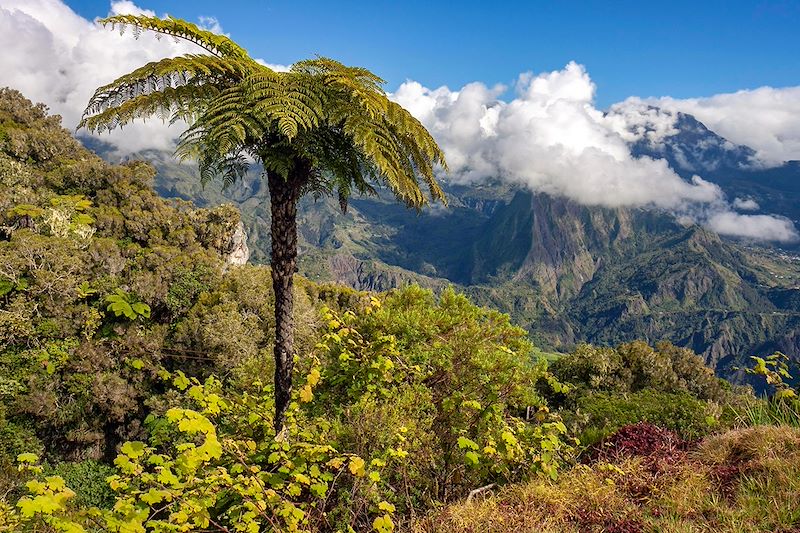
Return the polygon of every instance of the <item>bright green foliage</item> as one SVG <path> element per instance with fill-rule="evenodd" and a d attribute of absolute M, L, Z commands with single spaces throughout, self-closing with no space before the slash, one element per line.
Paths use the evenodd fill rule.
<path fill-rule="evenodd" d="M 438 300 L 431 292 L 412 286 L 373 301 L 361 311 L 327 312 L 328 329 L 317 349 L 323 370 L 318 389 L 307 397 L 308 409 L 335 413 L 341 424 L 341 442 L 362 457 L 371 457 L 388 466 L 382 475 L 397 491 L 386 497 L 407 510 L 465 494 L 470 489 L 494 481 L 511 481 L 540 473 L 555 477 L 557 465 L 570 448 L 564 441 L 565 425 L 547 414 L 547 407 L 534 389 L 539 380 L 549 377 L 544 363 L 531 358 L 532 350 L 523 330 L 510 325 L 506 316 L 476 307 L 464 297 L 447 289 Z M 527 422 L 522 418 L 528 409 L 537 414 L 537 421 Z"/>
<path fill-rule="evenodd" d="M 149 318 L 151 313 L 150 307 L 146 304 L 140 301 L 134 296 L 120 289 L 116 289 L 115 293 L 106 297 L 107 306 L 107 310 L 113 312 L 116 317 L 124 316 L 131 320 L 135 320 L 138 318 Z"/>
<path fill-rule="evenodd" d="M 32 519 L 56 531 L 67 533 L 83 533 L 87 531 L 80 523 L 73 520 L 69 517 L 69 502 L 76 494 L 68 487 L 60 476 L 47 476 L 42 479 L 31 479 L 25 484 L 30 494 L 19 499 L 14 507 L 9 506 L 0 501 L 0 531 L 20 531 L 28 529 L 28 524 Z M 43 470 L 41 466 L 37 466 L 38 456 L 27 453 L 18 457 L 20 471 L 28 471 L 35 475 L 41 475 Z"/>
<path fill-rule="evenodd" d="M 647 389 L 638 392 L 621 395 L 600 392 L 583 396 L 577 400 L 578 406 L 574 415 L 564 414 L 565 418 L 582 430 L 577 436 L 583 445 L 593 445 L 625 425 L 646 421 L 660 427 L 671 429 L 687 440 L 693 440 L 706 435 L 719 426 L 719 407 L 699 399 L 688 393 L 665 393 Z"/>
<path fill-rule="evenodd" d="M 115 473 L 114 468 L 106 464 L 91 460 L 76 462 L 62 462 L 52 468 L 52 474 L 63 478 L 67 486 L 77 493 L 71 503 L 78 507 L 91 507 L 110 508 L 115 501 L 114 493 L 108 485 L 107 478 Z M 46 472 L 50 474 L 50 469 Z"/>
<path fill-rule="evenodd" d="M 37 206 L 26 204 L 22 204 L 16 206 L 9 210 L 8 214 L 13 217 L 22 217 L 27 216 L 33 218 L 41 217 L 44 213 L 43 209 Z"/>
<path fill-rule="evenodd" d="M 180 19 L 125 15 L 101 20 L 108 26 L 165 34 L 195 43 L 206 54 L 191 54 L 150 63 L 97 90 L 88 105 L 81 125 L 91 130 L 110 130 L 136 119 L 156 115 L 176 121 L 182 119 L 192 124 L 182 137 L 177 153 L 184 157 L 197 157 L 204 180 L 221 174 L 228 183 L 243 175 L 248 155 L 259 159 L 265 169 L 285 176 L 300 160 L 309 162 L 314 174 L 306 190 L 321 194 L 337 193 L 343 203 L 352 191 L 372 192 L 371 180 L 388 186 L 407 204 L 418 207 L 426 203 L 416 177 L 422 176 L 433 198 L 445 200 L 434 176 L 434 164 L 444 164 L 443 154 L 429 133 L 409 112 L 388 99 L 381 86 L 384 81 L 365 69 L 348 67 L 326 57 L 296 63 L 289 72 L 276 72 L 252 59 L 247 52 L 225 36 L 213 34 Z"/>
<path fill-rule="evenodd" d="M 661 342 L 652 347 L 640 340 L 611 348 L 581 345 L 571 354 L 557 360 L 553 365 L 553 371 L 561 380 L 583 389 L 623 393 L 634 392 L 648 388 L 663 392 L 688 392 L 699 398 L 720 401 L 726 399 L 727 393 L 722 380 L 715 377 L 713 371 L 705 365 L 702 359 L 690 350 L 677 347 L 667 342 Z"/>
<path fill-rule="evenodd" d="M 271 430 L 272 396 L 270 388 L 254 384 L 254 392 L 223 397 L 220 381 L 210 378 L 203 383 L 191 378 L 188 387 L 182 387 L 193 408 L 170 408 L 163 419 L 176 428 L 180 437 L 172 446 L 160 449 L 138 441 L 124 443 L 114 463 L 118 472 L 107 479 L 117 498 L 112 507 L 73 509 L 66 504 L 74 495 L 61 478 L 32 479 L 27 485 L 32 494 L 17 501 L 17 512 L 6 508 L 0 516 L 0 527 L 5 523 L 34 528 L 39 521 L 60 530 L 77 532 L 99 527 L 104 531 L 137 532 L 195 531 L 215 528 L 225 531 L 314 531 L 328 527 L 325 509 L 338 482 L 343 484 L 348 476 L 356 480 L 364 478 L 364 493 L 374 492 L 380 480 L 367 477 L 364 460 L 354 455 L 340 453 L 326 441 L 328 425 L 306 419 L 295 401 L 290 411 L 288 429 L 280 438 L 263 438 Z M 392 531 L 394 506 L 384 501 L 375 501 L 374 530 L 385 533 Z M 21 464 L 34 473 L 42 473 L 33 454 L 18 457 Z M 184 383 L 184 376 L 178 375 L 174 381 Z M 372 463 L 370 473 L 380 471 Z"/>

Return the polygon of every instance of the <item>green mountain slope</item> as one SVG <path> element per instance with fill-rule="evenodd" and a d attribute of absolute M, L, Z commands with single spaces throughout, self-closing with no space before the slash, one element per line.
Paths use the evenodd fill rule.
<path fill-rule="evenodd" d="M 652 341 L 669 340 L 697 351 L 723 375 L 733 376 L 733 368 L 749 355 L 779 349 L 799 359 L 800 264 L 797 257 L 773 249 L 748 246 L 725 240 L 697 226 L 684 227 L 669 215 L 652 210 L 591 208 L 496 181 L 473 185 L 446 184 L 450 207 L 435 206 L 417 214 L 382 196 L 354 199 L 345 215 L 331 200 L 306 198 L 301 205 L 300 273 L 316 281 L 337 281 L 358 289 L 381 290 L 413 283 L 437 289 L 453 284 L 482 304 L 507 312 L 546 348 L 566 351 L 579 342 L 614 344 L 640 338 Z M 217 183 L 202 188 L 192 167 L 178 165 L 164 153 L 140 154 L 157 166 L 156 188 L 162 196 L 186 198 L 205 206 L 231 201 L 241 209 L 254 262 L 268 262 L 269 245 L 268 195 L 255 171 L 250 178 L 223 191 Z"/>

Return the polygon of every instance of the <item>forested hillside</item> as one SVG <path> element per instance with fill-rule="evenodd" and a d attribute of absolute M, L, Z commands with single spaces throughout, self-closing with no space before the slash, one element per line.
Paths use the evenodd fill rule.
<path fill-rule="evenodd" d="M 642 338 L 654 343 L 665 339 L 698 352 L 722 376 L 742 380 L 742 374 L 735 371 L 752 354 L 780 350 L 796 360 L 800 357 L 800 260 L 793 252 L 723 238 L 701 227 L 680 225 L 671 214 L 641 209 L 584 207 L 563 199 L 533 193 L 498 181 L 480 185 L 444 184 L 450 206 L 417 212 L 392 203 L 391 195 L 353 199 L 344 216 L 334 200 L 306 198 L 300 208 L 300 273 L 316 281 L 334 281 L 362 290 L 384 290 L 414 282 L 438 291 L 452 283 L 478 303 L 509 313 L 540 344 L 552 350 L 568 351 L 581 342 L 615 344 Z M 176 164 L 166 153 L 142 153 L 157 166 L 156 188 L 162 196 L 189 199 L 209 206 L 232 200 L 241 210 L 256 263 L 268 262 L 269 238 L 268 194 L 257 174 L 223 191 L 219 182 L 202 187 L 192 166 Z M 686 130 L 671 140 L 673 153 L 659 155 L 695 164 L 687 172 L 718 162 L 711 176 L 725 177 L 744 163 L 749 153 L 743 148 L 723 150 L 729 144 L 685 116 L 679 124 Z M 735 170 L 753 182 L 760 173 Z"/>
<path fill-rule="evenodd" d="M 571 354 L 546 356 L 508 316 L 476 305 L 441 281 L 438 294 L 415 285 L 378 294 L 299 278 L 296 288 L 297 364 L 285 430 L 275 435 L 272 349 L 274 296 L 268 267 L 245 264 L 239 214 L 233 207 L 197 208 L 183 200 L 165 200 L 153 190 L 155 170 L 145 161 L 111 165 L 82 147 L 43 106 L 34 106 L 15 90 L 2 89 L 0 99 L 0 531 L 28 532 L 263 531 L 682 531 L 694 527 L 725 531 L 789 531 L 800 522 L 798 407 L 780 355 L 755 361 L 757 375 L 766 376 L 776 397 L 765 401 L 720 379 L 692 351 L 666 343 L 631 342 L 608 348 L 580 345 Z M 703 231 L 676 229 L 675 250 L 700 257 L 714 250 L 715 265 L 731 264 L 731 249 Z M 756 305 L 762 293 L 733 285 L 693 293 L 682 286 L 681 297 L 708 305 Z M 608 238 L 581 246 L 636 247 L 637 239 L 623 242 L 620 213 L 591 220 Z M 604 293 L 596 278 L 591 283 L 541 283 L 541 291 Z M 698 275 L 738 284 L 735 271 L 711 267 Z M 669 298 L 655 290 L 643 304 L 655 306 Z M 560 206 L 557 220 L 567 225 L 571 206 Z M 511 206 L 539 201 L 516 193 Z M 582 248 L 563 247 L 569 260 L 574 262 Z M 505 297 L 494 288 L 481 301 Z M 791 292 L 775 299 L 787 306 Z M 497 224 L 514 225 L 506 215 Z"/>

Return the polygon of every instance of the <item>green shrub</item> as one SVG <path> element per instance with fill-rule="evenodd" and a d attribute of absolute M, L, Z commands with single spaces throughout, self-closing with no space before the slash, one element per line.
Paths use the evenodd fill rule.
<path fill-rule="evenodd" d="M 117 471 L 108 465 L 89 460 L 78 462 L 63 462 L 48 470 L 48 474 L 62 477 L 68 486 L 77 493 L 72 503 L 80 508 L 95 507 L 106 509 L 111 507 L 115 500 L 115 496 L 106 479 Z"/>
<path fill-rule="evenodd" d="M 546 403 L 536 392 L 537 381 L 550 378 L 545 363 L 536 357 L 524 330 L 511 325 L 506 315 L 474 306 L 467 298 L 448 289 L 438 298 L 430 291 L 411 286 L 374 300 L 365 308 L 340 314 L 327 310 L 328 329 L 316 353 L 322 365 L 322 380 L 308 408 L 331 414 L 338 422 L 340 444 L 369 458 L 376 448 L 395 449 L 401 444 L 385 440 L 402 427 L 402 453 L 409 458 L 386 471 L 397 491 L 394 502 L 404 509 L 420 508 L 466 494 L 471 489 L 492 482 L 508 482 L 541 473 L 555 477 L 558 462 L 569 449 L 562 438 L 566 429 L 560 421 L 547 415 Z M 522 418 L 529 409 L 541 416 L 539 422 L 527 422 Z"/>
<path fill-rule="evenodd" d="M 706 402 L 702 401 L 687 393 L 664 393 L 648 389 L 643 391 L 621 395 L 601 392 L 584 396 L 579 399 L 575 415 L 578 437 L 583 445 L 592 445 L 623 426 L 640 422 L 648 422 L 654 425 L 674 431 L 684 438 L 691 440 L 704 436 L 718 425 L 713 408 Z"/>
<path fill-rule="evenodd" d="M 687 392 L 698 398 L 722 402 L 729 395 L 721 379 L 716 377 L 711 369 L 707 367 L 702 359 L 690 350 L 677 347 L 667 342 L 661 342 L 652 347 L 641 341 L 634 341 L 614 348 L 579 345 L 574 352 L 555 361 L 552 366 L 553 373 L 562 381 L 570 384 L 577 388 L 592 392 L 599 391 L 614 393 L 635 392 L 646 389 L 670 393 Z"/>

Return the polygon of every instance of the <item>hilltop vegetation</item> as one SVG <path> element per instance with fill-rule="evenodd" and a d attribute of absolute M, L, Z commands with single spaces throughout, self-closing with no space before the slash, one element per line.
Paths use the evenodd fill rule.
<path fill-rule="evenodd" d="M 498 181 L 487 184 L 467 186 L 444 183 L 450 206 L 416 214 L 382 196 L 352 199 L 347 215 L 341 214 L 335 201 L 307 198 L 299 208 L 299 271 L 312 281 L 335 281 L 360 290 L 385 290 L 413 282 L 437 290 L 453 284 L 477 303 L 505 311 L 545 349 L 568 352 L 581 342 L 612 345 L 639 339 L 654 343 L 665 339 L 701 354 L 719 375 L 741 382 L 746 377 L 734 369 L 746 365 L 749 355 L 780 350 L 796 360 L 800 355 L 800 263 L 792 254 L 727 240 L 697 226 L 684 227 L 667 214 L 645 210 L 584 207 L 559 198 L 528 192 Z M 210 206 L 233 201 L 242 212 L 255 262 L 266 262 L 269 245 L 269 213 L 263 206 L 269 196 L 256 174 L 222 192 L 219 186 L 200 187 L 193 167 L 173 163 L 165 153 L 141 154 L 157 166 L 156 188 L 163 196 L 187 199 Z"/>
<path fill-rule="evenodd" d="M 138 161 L 112 166 L 79 145 L 44 108 L 5 88 L 0 95 L 0 531 L 50 532 L 55 531 L 475 531 L 506 530 L 655 531 L 694 526 L 721 530 L 777 531 L 797 526 L 797 432 L 786 427 L 728 430 L 760 422 L 797 424 L 797 403 L 790 398 L 766 402 L 719 379 L 694 352 L 666 343 L 629 342 L 610 349 L 581 344 L 570 354 L 546 354 L 506 314 L 480 307 L 443 283 L 438 293 L 414 285 L 378 294 L 298 278 L 295 290 L 298 358 L 285 430 L 276 436 L 273 427 L 272 349 L 274 296 L 268 267 L 234 264 L 230 254 L 240 217 L 232 206 L 200 210 L 186 201 L 161 199 L 153 190 L 154 168 Z M 626 454 L 631 440 L 645 440 L 651 448 Z M 773 358 L 764 362 L 765 372 L 778 368 Z"/>
<path fill-rule="evenodd" d="M 277 438 L 271 428 L 274 402 L 271 385 L 274 299 L 267 267 L 230 266 L 225 257 L 238 220 L 236 211 L 225 207 L 207 210 L 159 198 L 150 187 L 154 170 L 143 162 L 112 167 L 80 146 L 41 106 L 35 108 L 18 93 L 6 89 L 0 94 L 4 239 L 0 242 L 0 348 L 3 409 L 0 419 L 0 484 L 9 504 L 26 492 L 22 485 L 39 467 L 16 473 L 17 456 L 31 462 L 31 452 L 44 461 L 44 475 L 63 474 L 78 494 L 67 507 L 103 506 L 105 525 L 164 521 L 191 528 L 217 520 L 264 521 L 249 506 L 269 507 L 283 526 L 370 528 L 376 517 L 406 516 L 459 496 L 478 483 L 519 480 L 538 472 L 553 473 L 569 448 L 563 424 L 546 414 L 545 400 L 535 389 L 540 380 L 556 382 L 537 358 L 524 330 L 512 326 L 507 316 L 477 307 L 450 290 L 439 297 L 416 287 L 376 298 L 344 288 L 300 282 L 295 318 L 298 325 L 298 387 L 290 411 L 288 433 Z M 50 485 L 27 485 L 45 508 L 3 507 L 5 528 L 35 527 L 41 510 L 44 522 L 56 524 L 48 513 L 61 510 L 69 494 L 60 482 Z M 221 499 L 197 499 L 209 482 Z M 524 414 L 531 409 L 544 417 L 536 424 L 525 423 Z M 236 463 L 252 465 L 251 477 L 242 479 Z M 250 494 L 254 482 L 272 487 L 260 495 Z M 88 515 L 70 519 L 83 527 L 96 518 Z M 154 466 L 164 476 L 151 478 L 145 473 Z M 165 484 L 166 470 L 182 477 Z M 110 488 L 104 480 L 112 471 L 116 476 Z M 151 489 L 171 492 L 157 498 Z M 221 468 L 234 478 L 218 477 Z"/>

